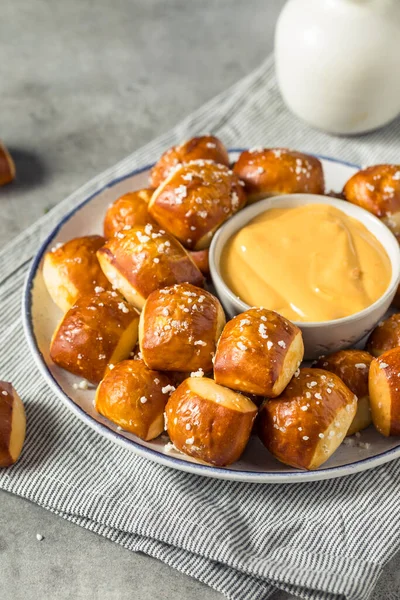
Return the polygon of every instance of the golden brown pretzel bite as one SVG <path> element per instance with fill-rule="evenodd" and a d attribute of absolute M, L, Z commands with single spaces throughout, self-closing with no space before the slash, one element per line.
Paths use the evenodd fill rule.
<path fill-rule="evenodd" d="M 117 293 L 107 291 L 98 294 L 81 296 L 67 313 L 63 317 L 53 336 L 50 349 L 50 354 L 52 361 L 62 368 L 84 378 L 93 383 L 98 383 L 103 377 L 109 363 L 115 364 L 129 356 L 137 341 L 139 316 L 137 311 L 131 306 Z"/>
<path fill-rule="evenodd" d="M 359 171 L 348 180 L 344 187 L 343 191 L 347 200 L 362 207 L 383 220 L 396 236 L 400 236 L 400 165 L 395 165 L 383 164 L 369 167 Z"/>
<path fill-rule="evenodd" d="M 171 172 L 181 164 L 200 159 L 209 160 L 228 166 L 229 166 L 229 157 L 226 148 L 218 138 L 210 135 L 195 137 L 177 146 L 175 146 L 166 151 L 152 169 L 150 176 L 150 183 L 151 187 L 156 188 L 169 176 Z"/>
<path fill-rule="evenodd" d="M 188 249 L 201 250 L 209 247 L 212 238 L 218 227 L 245 205 L 246 197 L 239 178 L 226 166 L 209 161 L 199 160 L 182 165 L 172 173 L 155 191 L 149 204 L 149 212 L 159 224 L 172 234 Z"/>
<path fill-rule="evenodd" d="M 84 295 L 99 291 L 110 289 L 111 285 L 103 273 L 96 255 L 97 250 L 105 244 L 105 239 L 97 234 L 73 239 L 60 246 L 55 247 L 44 256 L 42 275 L 48 291 L 54 302 L 65 312 L 72 306 L 80 295 Z"/>
<path fill-rule="evenodd" d="M 169 398 L 166 409 L 166 427 L 171 440 L 177 449 L 190 456 L 208 463 L 220 466 L 224 466 L 232 463 L 239 459 L 247 444 L 257 412 L 257 408 L 247 397 L 216 384 L 211 378 L 191 378 L 185 380 Z"/>
<path fill-rule="evenodd" d="M 106 239 L 112 237 L 117 233 L 131 228 L 134 226 L 145 226 L 147 223 L 156 224 L 148 212 L 148 206 L 153 190 L 146 189 L 126 193 L 109 206 L 104 219 L 104 235 Z"/>
<path fill-rule="evenodd" d="M 26 426 L 26 419 L 24 407 L 22 402 L 16 391 L 10 383 L 0 381 L 0 467 L 6 467 L 15 463 L 20 456 L 25 438 Z"/>
<path fill-rule="evenodd" d="M 13 181 L 16 173 L 14 161 L 4 145 L 0 141 L 0 186 L 7 184 Z"/>
<path fill-rule="evenodd" d="M 385 320 L 379 323 L 369 336 L 367 343 L 367 349 L 373 356 L 377 357 L 389 350 L 400 346 L 400 314 L 398 313 L 392 315 Z"/>
<path fill-rule="evenodd" d="M 196 251 L 190 251 L 190 256 L 204 276 L 207 277 L 210 275 L 209 256 L 209 248 L 204 250 Z"/>
<path fill-rule="evenodd" d="M 188 372 L 201 370 L 206 373 L 212 370 L 212 360 L 215 353 L 217 341 L 225 324 L 225 316 L 221 305 L 218 299 L 210 293 L 189 284 L 181 284 L 155 291 L 148 297 L 140 317 L 139 334 L 139 340 L 142 357 L 148 367 L 156 370 Z"/>
<path fill-rule="evenodd" d="M 266 401 L 261 409 L 260 416 L 259 434 L 263 443 L 278 460 L 293 467 L 312 470 L 317 468 L 331 456 L 343 441 L 357 410 L 357 398 L 335 374 L 321 369 L 301 368 L 298 376 L 293 378 L 282 394 L 278 398 Z"/>
<path fill-rule="evenodd" d="M 164 410 L 170 392 L 174 389 L 168 376 L 162 373 L 148 369 L 142 360 L 124 360 L 116 365 L 106 375 L 99 385 L 96 393 L 95 406 L 97 411 L 123 429 L 132 433 L 144 440 L 150 440 L 160 435 L 164 429 Z"/>
<path fill-rule="evenodd" d="M 246 185 L 245 189 L 248 196 L 248 202 L 251 203 L 267 197 L 282 194 L 301 193 L 324 194 L 325 185 L 322 164 L 316 157 L 283 148 L 264 149 L 260 148 L 243 152 L 234 166 L 234 171 Z"/>
<path fill-rule="evenodd" d="M 143 227 L 135 227 L 125 232 L 121 232 L 109 240 L 97 253 L 100 264 L 105 274 L 114 287 L 118 289 L 129 302 L 141 310 L 148 295 L 153 291 L 177 283 L 188 282 L 201 287 L 204 283 L 204 278 L 187 251 L 183 247 L 174 237 L 157 227 L 149 224 Z"/>
<path fill-rule="evenodd" d="M 400 348 L 393 348 L 372 361 L 369 376 L 369 387 L 372 417 L 373 422 L 377 430 L 382 434 L 386 436 L 396 436 L 400 435 Z"/>
<path fill-rule="evenodd" d="M 372 421 L 369 398 L 368 381 L 369 368 L 373 358 L 368 352 L 355 349 L 342 350 L 320 358 L 314 365 L 317 368 L 323 369 L 335 373 L 357 397 L 357 412 L 346 435 L 349 436 L 368 427 Z"/>
<path fill-rule="evenodd" d="M 236 390 L 257 395 L 272 397 L 279 395 L 288 383 L 303 359 L 304 348 L 300 329 L 282 316 L 275 312 L 261 308 L 252 308 L 228 321 L 218 342 L 214 365 L 214 376 L 217 383 Z"/>

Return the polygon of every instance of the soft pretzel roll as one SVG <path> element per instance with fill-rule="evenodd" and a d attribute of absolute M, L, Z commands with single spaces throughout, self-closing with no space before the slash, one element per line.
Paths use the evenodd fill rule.
<path fill-rule="evenodd" d="M 257 408 L 247 397 L 216 384 L 211 378 L 187 378 L 171 395 L 166 406 L 166 427 L 171 440 L 177 449 L 192 457 L 213 465 L 226 466 L 238 460 L 242 454 L 248 442 L 257 412 Z"/>
<path fill-rule="evenodd" d="M 103 377 L 109 363 L 115 364 L 128 357 L 137 342 L 139 317 L 138 312 L 131 306 L 117 293 L 107 291 L 97 294 L 81 296 L 67 313 L 63 317 L 53 336 L 50 349 L 50 356 L 54 363 L 64 369 L 84 378 L 93 383 L 98 383 Z"/>
<path fill-rule="evenodd" d="M 111 287 L 101 268 L 96 255 L 97 250 L 103 246 L 105 239 L 97 234 L 73 239 L 58 247 L 55 247 L 45 254 L 42 271 L 44 282 L 52 299 L 64 313 L 73 305 L 79 296 L 110 289 Z"/>
<path fill-rule="evenodd" d="M 335 373 L 357 397 L 357 412 L 346 435 L 350 436 L 368 427 L 372 421 L 369 397 L 368 380 L 369 368 L 373 358 L 368 352 L 355 349 L 342 350 L 320 358 L 314 365 L 317 368 L 323 369 Z"/>
<path fill-rule="evenodd" d="M 343 191 L 347 200 L 362 207 L 383 220 L 396 236 L 400 236 L 400 165 L 395 165 L 384 164 L 369 167 L 359 171 L 348 180 L 344 187 Z"/>
<path fill-rule="evenodd" d="M 218 227 L 245 205 L 246 201 L 245 193 L 238 177 L 227 166 L 204 160 L 198 160 L 180 166 L 170 174 L 168 178 L 156 189 L 149 204 L 149 212 L 159 224 L 172 234 L 187 248 L 194 250 L 201 250 L 209 247 L 214 233 Z"/>
<path fill-rule="evenodd" d="M 369 374 L 369 388 L 372 416 L 372 420 L 377 430 L 385 436 L 396 436 L 400 435 L 400 348 L 393 348 L 372 361 Z"/>
<path fill-rule="evenodd" d="M 243 152 L 234 166 L 234 171 L 245 184 L 249 203 L 255 202 L 263 198 L 282 194 L 301 193 L 324 194 L 325 187 L 323 170 L 321 162 L 315 157 L 295 151 L 284 148 L 264 149 L 260 148 Z"/>
<path fill-rule="evenodd" d="M 5 147 L 0 141 L 0 186 L 7 184 L 13 181 L 15 178 L 16 171 L 14 162 L 11 156 Z"/>
<path fill-rule="evenodd" d="M 210 293 L 189 284 L 180 284 L 155 291 L 149 295 L 141 313 L 139 328 L 139 340 L 142 357 L 148 367 L 157 370 L 186 372 L 202 370 L 205 374 L 212 370 L 212 360 L 215 353 L 217 341 L 225 324 L 225 316 L 221 305 L 218 299 Z"/>
<path fill-rule="evenodd" d="M 190 252 L 190 256 L 204 276 L 207 277 L 210 275 L 209 256 L 209 249 L 204 249 L 206 250 L 192 251 Z"/>
<path fill-rule="evenodd" d="M 109 239 L 97 254 L 101 267 L 106 276 L 113 286 L 120 291 L 129 302 L 140 309 L 151 292 L 164 287 L 178 283 L 188 282 L 201 287 L 204 283 L 204 278 L 187 251 L 183 247 L 174 237 L 157 227 L 149 225 L 134 227 L 128 231 L 119 233 L 114 237 Z"/>
<path fill-rule="evenodd" d="M 15 463 L 20 456 L 25 438 L 26 428 L 26 419 L 24 407 L 22 402 L 16 391 L 10 383 L 6 382 L 0 381 L 0 467 L 6 467 Z"/>
<path fill-rule="evenodd" d="M 357 411 L 357 398 L 336 374 L 320 369 L 303 368 L 293 379 L 278 398 L 269 400 L 264 403 L 260 413 L 259 435 L 265 446 L 278 460 L 293 467 L 312 470 L 317 468 L 332 455 L 342 442 Z"/>
<path fill-rule="evenodd" d="M 143 440 L 150 440 L 159 436 L 164 431 L 164 410 L 172 387 L 170 379 L 164 374 L 149 370 L 142 360 L 124 360 L 116 365 L 106 375 L 97 388 L 95 400 L 95 408 L 102 415 L 126 431 L 133 433 Z"/>
<path fill-rule="evenodd" d="M 225 147 L 219 139 L 211 135 L 206 135 L 193 138 L 179 145 L 173 147 L 166 151 L 152 169 L 149 180 L 151 187 L 156 188 L 169 176 L 171 172 L 181 164 L 200 159 L 210 160 L 224 165 L 229 166 L 229 158 L 228 153 Z"/>
<path fill-rule="evenodd" d="M 389 350 L 400 346 L 400 314 L 396 313 L 378 324 L 375 329 L 371 332 L 366 345 L 367 349 L 373 356 L 377 357 Z"/>
<path fill-rule="evenodd" d="M 301 331 L 298 327 L 277 313 L 263 308 L 252 308 L 228 321 L 218 342 L 214 363 L 214 376 L 217 383 L 233 389 L 252 394 L 271 397 L 278 396 L 287 385 L 303 359 L 304 349 Z"/>
<path fill-rule="evenodd" d="M 148 206 L 153 190 L 146 189 L 130 192 L 123 195 L 110 205 L 105 215 L 104 222 L 104 234 L 105 238 L 113 237 L 116 233 L 127 230 L 135 226 L 144 226 L 149 223 L 154 225 L 155 222 L 148 212 Z"/>

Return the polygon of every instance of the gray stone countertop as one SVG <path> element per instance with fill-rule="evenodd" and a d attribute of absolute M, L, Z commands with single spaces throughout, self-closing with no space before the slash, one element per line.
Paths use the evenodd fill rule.
<path fill-rule="evenodd" d="M 0 137 L 13 153 L 19 179 L 13 184 L 0 190 L 2 217 L 0 221 L 0 243 L 4 245 L 48 210 L 92 177 L 174 125 L 179 120 L 256 67 L 272 50 L 274 25 L 285 0 L 112 0 L 3 0 L 0 27 L 1 85 Z M 121 600 L 127 598 L 192 600 L 208 600 L 222 598 L 220 594 L 155 560 L 140 554 L 134 554 L 103 538 L 80 528 L 22 499 L 0 492 L 0 593 L 2 600 Z M 395 559 L 382 578 L 373 600 L 400 599 L 399 561 Z M 276 600 L 283 600 L 288 595 L 277 593 Z M 45 537 L 37 542 L 37 533 Z"/>

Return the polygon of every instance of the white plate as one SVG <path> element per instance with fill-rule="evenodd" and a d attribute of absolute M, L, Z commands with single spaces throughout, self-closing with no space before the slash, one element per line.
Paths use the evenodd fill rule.
<path fill-rule="evenodd" d="M 219 468 L 200 464 L 176 451 L 166 452 L 165 447 L 167 440 L 162 438 L 149 442 L 144 442 L 132 434 L 119 431 L 115 425 L 97 413 L 93 407 L 94 390 L 75 390 L 72 385 L 79 379 L 51 363 L 49 352 L 51 336 L 62 314 L 47 293 L 42 276 L 42 263 L 45 252 L 56 244 L 84 235 L 102 233 L 102 222 L 107 206 L 124 193 L 147 186 L 149 166 L 108 185 L 94 196 L 88 198 L 63 218 L 40 248 L 31 266 L 24 289 L 23 319 L 25 332 L 30 349 L 44 377 L 57 396 L 83 421 L 101 435 L 111 439 L 141 456 L 176 469 L 216 478 L 241 481 L 272 483 L 288 483 L 319 480 L 343 476 L 372 468 L 396 458 L 400 456 L 400 442 L 395 438 L 384 438 L 372 427 L 361 433 L 361 441 L 371 443 L 370 449 L 342 445 L 323 467 L 315 471 L 301 471 L 284 465 L 272 457 L 256 437 L 252 437 L 241 460 L 228 468 Z M 320 156 L 323 163 L 327 190 L 341 190 L 348 178 L 357 170 L 357 166 Z M 234 161 L 239 151 L 233 149 L 229 154 Z"/>

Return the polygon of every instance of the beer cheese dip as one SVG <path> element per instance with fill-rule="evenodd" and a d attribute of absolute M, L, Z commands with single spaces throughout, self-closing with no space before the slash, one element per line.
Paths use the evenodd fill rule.
<path fill-rule="evenodd" d="M 262 306 L 276 311 L 291 320 L 303 322 L 322 322 L 349 316 L 370 306 L 384 294 L 390 282 L 392 271 L 390 260 L 382 245 L 363 224 L 332 206 L 321 204 L 309 204 L 293 208 L 273 208 L 256 217 L 228 240 L 221 257 L 221 275 L 231 290 L 242 300 L 251 306 Z"/>

